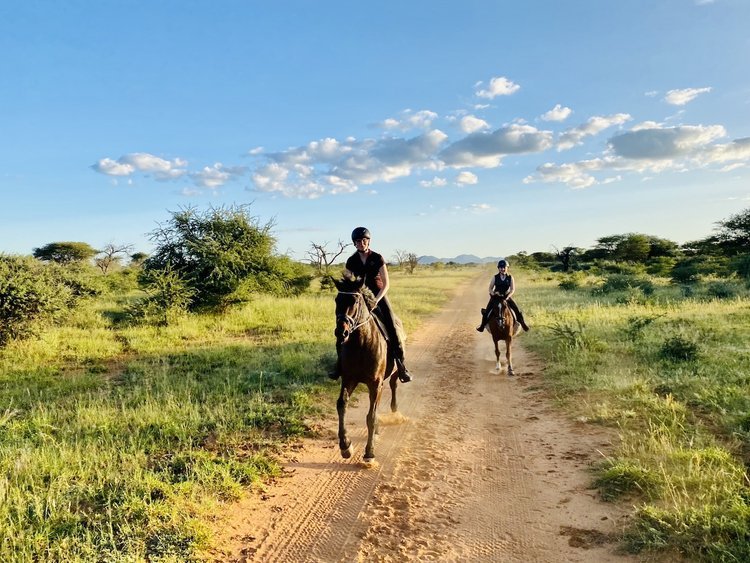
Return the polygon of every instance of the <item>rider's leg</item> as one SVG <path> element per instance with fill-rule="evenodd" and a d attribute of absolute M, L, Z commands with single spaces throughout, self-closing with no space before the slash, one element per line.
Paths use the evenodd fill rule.
<path fill-rule="evenodd" d="M 382 297 L 374 311 L 383 322 L 389 335 L 389 345 L 394 355 L 394 359 L 398 370 L 398 375 L 400 380 L 405 383 L 412 380 L 412 376 L 406 367 L 404 361 L 404 345 L 400 333 L 396 330 L 392 312 L 387 297 Z"/>
<path fill-rule="evenodd" d="M 508 304 L 515 313 L 518 321 L 524 331 L 529 331 L 529 326 L 526 324 L 522 313 L 515 302 L 510 298 L 508 298 L 507 301 Z"/>
<path fill-rule="evenodd" d="M 489 321 L 489 318 L 493 310 L 498 304 L 499 300 L 496 296 L 490 298 L 482 316 L 482 320 L 480 324 L 476 329 L 478 332 L 483 332 L 486 325 Z"/>

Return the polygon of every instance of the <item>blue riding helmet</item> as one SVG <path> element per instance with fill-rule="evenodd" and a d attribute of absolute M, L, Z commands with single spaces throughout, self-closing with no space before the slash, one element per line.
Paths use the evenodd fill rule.
<path fill-rule="evenodd" d="M 509 265 L 509 263 L 504 259 L 502 259 L 498 261 L 497 266 L 499 268 L 504 267 L 508 267 Z"/>

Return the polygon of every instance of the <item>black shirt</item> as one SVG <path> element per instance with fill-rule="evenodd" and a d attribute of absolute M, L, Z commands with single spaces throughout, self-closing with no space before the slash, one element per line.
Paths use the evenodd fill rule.
<path fill-rule="evenodd" d="M 505 279 L 501 279 L 500 273 L 494 276 L 494 281 L 495 291 L 499 292 L 502 295 L 504 295 L 510 290 L 512 278 L 510 274 L 506 274 Z"/>
<path fill-rule="evenodd" d="M 380 269 L 385 263 L 383 256 L 373 251 L 369 251 L 365 262 L 363 264 L 358 251 L 349 257 L 346 263 L 346 269 L 353 273 L 356 277 L 364 277 L 366 286 L 376 295 L 379 291 L 378 282 L 382 282 L 378 276 Z"/>

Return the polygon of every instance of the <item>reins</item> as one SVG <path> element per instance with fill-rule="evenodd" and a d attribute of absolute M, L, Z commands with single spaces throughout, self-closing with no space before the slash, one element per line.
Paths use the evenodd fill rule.
<path fill-rule="evenodd" d="M 359 328 L 373 319 L 373 317 L 369 310 L 367 312 L 367 317 L 364 321 L 359 322 L 348 315 L 339 315 L 339 318 L 343 318 L 347 323 L 354 326 L 348 330 L 351 335 L 353 333 Z M 364 298 L 360 292 L 353 292 L 339 291 L 338 294 L 350 295 L 354 295 L 359 297 Z"/>

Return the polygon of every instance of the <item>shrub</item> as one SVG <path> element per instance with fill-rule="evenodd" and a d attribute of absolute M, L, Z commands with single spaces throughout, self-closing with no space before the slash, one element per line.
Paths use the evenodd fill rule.
<path fill-rule="evenodd" d="M 144 262 L 144 272 L 172 270 L 191 292 L 190 308 L 220 308 L 232 303 L 248 300 L 251 294 L 260 291 L 286 295 L 299 293 L 308 287 L 311 279 L 300 264 L 295 263 L 287 257 L 274 254 L 275 240 L 270 233 L 272 222 L 262 224 L 248 212 L 248 206 L 233 206 L 209 209 L 202 214 L 192 207 L 173 213 L 171 219 L 152 233 L 151 237 L 157 244 L 156 252 Z"/>
<path fill-rule="evenodd" d="M 699 355 L 699 349 L 697 344 L 682 336 L 675 336 L 666 340 L 662 345 L 660 349 L 660 357 L 668 361 L 683 362 L 689 362 L 697 360 Z"/>
<path fill-rule="evenodd" d="M 574 275 L 569 275 L 562 279 L 558 285 L 559 288 L 566 291 L 571 291 L 579 289 L 581 286 L 581 276 L 573 274 Z"/>
<path fill-rule="evenodd" d="M 156 270 L 144 271 L 141 275 L 141 282 L 145 289 L 147 296 L 137 302 L 128 309 L 128 315 L 132 321 L 151 323 L 163 326 L 171 324 L 178 318 L 186 313 L 193 296 L 193 290 L 189 288 L 176 272 L 169 267 L 162 270 Z"/>
<path fill-rule="evenodd" d="M 709 297 L 713 297 L 719 299 L 730 299 L 738 296 L 739 290 L 737 286 L 730 282 L 718 281 L 710 283 L 706 289 L 706 293 Z"/>
<path fill-rule="evenodd" d="M 77 279 L 74 274 L 55 264 L 45 265 L 34 259 L 0 254 L 0 345 L 5 345 L 9 340 L 22 338 L 32 335 L 43 322 L 57 319 L 74 306 L 78 299 L 95 292 L 84 282 Z"/>

